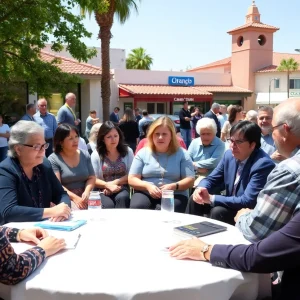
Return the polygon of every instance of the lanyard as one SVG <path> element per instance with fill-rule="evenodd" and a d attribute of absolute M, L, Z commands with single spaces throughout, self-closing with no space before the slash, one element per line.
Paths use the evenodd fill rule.
<path fill-rule="evenodd" d="M 65 106 L 69 109 L 72 114 L 74 118 L 74 122 L 76 120 L 76 116 L 72 108 L 66 103 Z"/>

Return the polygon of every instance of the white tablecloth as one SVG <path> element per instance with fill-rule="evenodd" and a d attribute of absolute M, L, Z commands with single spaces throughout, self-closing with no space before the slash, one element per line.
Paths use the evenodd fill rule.
<path fill-rule="evenodd" d="M 136 210 L 101 210 L 102 219 L 97 222 L 90 222 L 73 232 L 54 232 L 54 235 L 66 235 L 80 232 L 82 236 L 76 248 L 72 250 L 66 250 L 54 256 L 48 258 L 37 271 L 26 280 L 13 287 L 4 286 L 0 284 L 0 296 L 7 300 L 75 300 L 79 299 L 98 300 L 110 300 L 114 299 L 125 300 L 150 300 L 154 299 L 165 300 L 196 300 L 241 299 L 245 300 L 256 299 L 260 290 L 259 283 L 266 276 L 242 273 L 233 270 L 214 267 L 209 263 L 189 260 L 182 261 L 171 258 L 164 248 L 183 238 L 173 233 L 173 227 L 200 221 L 206 218 L 182 214 L 174 214 L 174 220 L 179 220 L 180 224 L 163 223 L 161 211 Z M 229 244 L 245 243 L 244 239 L 237 229 L 232 226 L 228 225 L 228 231 L 208 236 L 202 239 L 208 243 L 224 243 Z M 21 228 L 29 227 L 33 223 L 10 223 L 9 226 Z M 13 245 L 17 252 L 23 251 L 30 246 L 17 243 Z M 75 218 L 87 218 L 88 211 L 79 211 L 74 213 Z"/>

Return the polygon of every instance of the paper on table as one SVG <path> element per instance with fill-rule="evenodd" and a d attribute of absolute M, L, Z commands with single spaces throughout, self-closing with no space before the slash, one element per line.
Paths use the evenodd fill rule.
<path fill-rule="evenodd" d="M 71 233 L 63 235 L 64 234 L 60 234 L 57 232 L 51 232 L 50 236 L 51 235 L 57 238 L 63 238 L 65 241 L 66 245 L 65 249 L 75 249 L 81 237 L 81 234 L 75 233 Z"/>

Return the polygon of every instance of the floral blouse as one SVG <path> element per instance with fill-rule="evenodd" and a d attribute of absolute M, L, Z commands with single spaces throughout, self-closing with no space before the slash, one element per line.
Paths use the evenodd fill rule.
<path fill-rule="evenodd" d="M 11 246 L 10 242 L 17 242 L 17 236 L 19 229 L 3 227 L 0 227 L 0 282 L 9 285 L 13 285 L 18 283 L 33 273 L 40 265 L 44 261 L 45 257 L 45 252 L 42 248 L 38 247 L 34 247 L 18 255 L 14 251 L 13 247 Z"/>
<path fill-rule="evenodd" d="M 124 162 L 123 163 L 122 158 L 120 155 L 117 160 L 114 162 L 113 162 L 107 157 L 104 158 L 104 163 L 103 161 L 102 169 L 104 181 L 109 182 L 107 181 L 112 181 L 116 179 L 118 179 L 126 175 L 126 166 Z"/>

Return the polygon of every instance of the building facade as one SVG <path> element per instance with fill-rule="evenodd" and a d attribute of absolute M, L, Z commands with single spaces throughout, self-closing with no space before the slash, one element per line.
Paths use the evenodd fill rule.
<path fill-rule="evenodd" d="M 231 48 L 232 52 L 232 56 L 209 64 L 188 70 L 188 72 L 215 73 L 231 74 L 232 85 L 253 91 L 253 94 L 245 100 L 242 104 L 246 110 L 254 109 L 261 105 L 269 105 L 274 106 L 280 103 L 289 97 L 296 97 L 300 95 L 300 69 L 290 74 L 290 81 L 287 83 L 287 73 L 277 71 L 277 67 L 279 66 L 282 59 L 287 59 L 292 58 L 300 63 L 300 54 L 283 53 L 273 52 L 273 44 L 274 34 L 279 28 L 261 22 L 261 16 L 254 0 L 248 10 L 246 16 L 245 24 L 227 32 L 232 36 Z M 289 85 L 290 91 L 288 96 L 288 87 Z"/>

